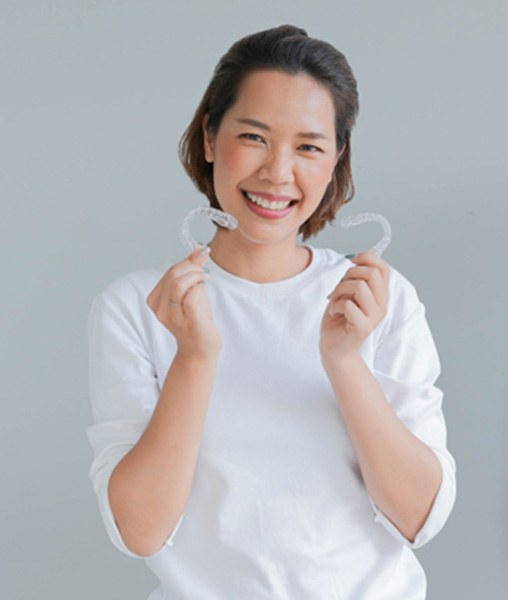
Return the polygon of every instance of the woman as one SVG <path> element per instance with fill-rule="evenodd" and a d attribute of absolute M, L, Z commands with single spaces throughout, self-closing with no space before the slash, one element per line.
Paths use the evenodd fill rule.
<path fill-rule="evenodd" d="M 292 26 L 281 26 L 240 39 L 221 60 L 181 144 L 181 157 L 187 172 L 211 205 L 235 216 L 240 224 L 234 231 L 219 226 L 208 249 L 198 249 L 179 263 L 137 271 L 116 280 L 95 298 L 89 317 L 91 399 L 96 423 L 87 430 L 96 457 L 90 471 L 108 533 L 117 547 L 132 557 L 144 557 L 161 582 L 149 599 L 229 600 L 422 599 L 426 592 L 425 573 L 412 552 L 435 536 L 447 520 L 455 499 L 455 462 L 446 447 L 446 429 L 441 407 L 442 393 L 434 384 L 440 372 L 438 355 L 425 318 L 425 309 L 410 281 L 374 253 L 362 253 L 351 261 L 333 250 L 298 244 L 319 232 L 353 196 L 350 162 L 350 135 L 358 110 L 357 84 L 345 57 L 333 47 Z"/>

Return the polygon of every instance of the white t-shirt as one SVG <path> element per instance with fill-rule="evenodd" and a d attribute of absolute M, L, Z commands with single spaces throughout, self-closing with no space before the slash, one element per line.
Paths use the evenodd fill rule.
<path fill-rule="evenodd" d="M 446 428 L 441 406 L 443 393 L 434 384 L 440 373 L 439 358 L 425 316 L 425 309 L 411 283 L 391 266 L 388 314 L 361 346 L 361 355 L 379 382 L 392 408 L 409 429 L 433 449 L 442 467 L 442 483 L 429 516 L 413 543 L 409 542 L 383 514 L 369 496 L 333 390 L 319 357 L 320 323 L 328 302 L 327 297 L 353 263 L 335 251 L 306 245 L 313 253 L 311 265 L 295 276 L 275 282 L 255 283 L 226 272 L 210 259 L 206 264 L 212 274 L 205 287 L 223 344 L 203 432 L 192 490 L 184 514 L 163 547 L 145 561 L 161 581 L 148 600 L 422 600 L 427 592 L 425 574 L 412 549 L 422 546 L 437 534 L 447 520 L 456 497 L 455 462 L 446 447 Z M 94 422 L 86 431 L 95 456 L 89 473 L 109 537 L 118 549 L 133 557 L 140 557 L 127 548 L 114 521 L 107 494 L 108 479 L 119 460 L 136 444 L 151 416 L 176 349 L 176 340 L 146 305 L 146 298 L 171 263 L 122 275 L 94 298 L 89 317 L 89 383 Z"/>

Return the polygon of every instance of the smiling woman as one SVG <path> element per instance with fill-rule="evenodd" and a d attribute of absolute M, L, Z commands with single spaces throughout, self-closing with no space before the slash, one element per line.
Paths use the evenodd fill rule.
<path fill-rule="evenodd" d="M 340 157 L 334 168 L 318 209 L 299 229 L 304 241 L 309 237 L 317 234 L 329 221 L 333 221 L 338 210 L 354 196 L 350 162 L 350 136 L 358 111 L 358 97 L 356 80 L 344 55 L 326 42 L 308 37 L 305 30 L 290 26 L 283 26 L 246 37 L 234 44 L 218 63 L 212 79 L 180 144 L 180 155 L 185 168 L 199 190 L 205 194 L 214 208 L 221 208 L 214 187 L 214 170 L 202 151 L 202 127 L 212 137 L 218 130 L 225 115 L 238 100 L 242 92 L 246 102 L 254 100 L 251 95 L 245 93 L 246 79 L 251 79 L 249 87 L 253 91 L 252 78 L 260 79 L 254 91 L 260 100 L 270 102 L 269 90 L 263 87 L 264 80 L 278 78 L 282 85 L 298 77 L 302 87 L 313 88 L 308 95 L 308 89 L 302 89 L 303 94 L 292 95 L 281 87 L 276 90 L 279 100 L 285 93 L 285 102 L 276 113 L 269 112 L 267 121 L 260 118 L 255 108 L 248 114 L 238 114 L 239 123 L 253 127 L 254 131 L 245 133 L 252 138 L 272 133 L 273 124 L 279 116 L 286 116 L 287 109 L 292 110 L 295 102 L 307 103 L 306 107 L 317 113 L 314 117 L 304 118 L 305 113 L 296 114 L 296 106 L 292 118 L 284 120 L 293 126 L 292 135 L 296 135 L 303 152 L 322 152 L 320 145 L 304 144 L 309 141 L 323 141 L 330 151 L 330 143 Z M 322 125 L 329 130 L 329 122 L 320 122 L 331 117 L 333 121 L 332 131 L 325 132 L 318 129 Z M 327 113 L 330 100 L 332 104 L 332 113 Z M 317 117 L 314 130 L 312 119 Z"/>
<path fill-rule="evenodd" d="M 210 245 L 215 260 L 232 272 L 241 272 L 245 278 L 259 277 L 259 264 L 272 265 L 273 271 L 263 274 L 265 282 L 296 274 L 290 260 L 294 254 L 298 234 L 302 227 L 315 213 L 332 178 L 341 152 L 336 146 L 334 105 L 332 95 L 325 86 L 306 74 L 290 74 L 276 70 L 259 70 L 247 75 L 244 79 L 235 102 L 223 115 L 220 126 L 216 132 L 209 129 L 209 113 L 203 117 L 204 150 L 205 160 L 213 165 L 213 180 L 215 197 L 223 210 L 234 215 L 240 221 L 236 230 L 220 229 Z M 319 140 L 319 146 L 301 142 L 310 138 Z"/>
<path fill-rule="evenodd" d="M 255 599 L 418 600 L 426 597 L 426 577 L 412 550 L 431 540 L 445 524 L 455 500 L 455 461 L 447 449 L 441 390 L 434 385 L 441 370 L 436 348 L 414 285 L 376 254 L 364 252 L 352 261 L 331 249 L 298 244 L 319 232 L 354 195 L 350 163 L 350 137 L 358 110 L 357 84 L 345 57 L 328 43 L 309 37 L 303 29 L 285 25 L 243 37 L 222 58 L 179 147 L 185 169 L 213 208 L 230 214 L 239 225 L 233 229 L 218 225 L 209 247 L 195 250 L 184 261 L 134 272 L 113 282 L 94 299 L 89 318 L 90 393 L 96 422 L 87 431 L 96 455 L 90 473 L 111 541 L 128 556 L 145 559 L 161 583 L 149 598 Z"/>

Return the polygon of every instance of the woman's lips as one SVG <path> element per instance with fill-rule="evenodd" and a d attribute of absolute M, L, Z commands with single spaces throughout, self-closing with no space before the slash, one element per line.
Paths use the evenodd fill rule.
<path fill-rule="evenodd" d="M 244 192 L 244 195 L 247 205 L 251 211 L 260 216 L 265 218 L 272 219 L 279 219 L 284 217 L 288 215 L 293 209 L 294 205 L 290 205 L 286 208 L 281 210 L 273 210 L 264 208 L 256 204 L 249 199 Z M 285 197 L 285 202 L 286 201 L 291 200 L 289 197 Z M 268 200 L 272 200 L 272 198 L 265 198 Z M 277 200 L 280 201 L 284 201 L 284 200 Z"/>

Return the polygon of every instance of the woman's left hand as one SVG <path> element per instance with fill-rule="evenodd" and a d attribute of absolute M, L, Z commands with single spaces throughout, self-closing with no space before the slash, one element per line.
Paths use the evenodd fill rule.
<path fill-rule="evenodd" d="M 356 266 L 350 268 L 329 296 L 329 303 L 321 323 L 320 342 L 320 347 L 321 358 L 324 363 L 335 363 L 339 361 L 358 357 L 360 347 L 368 336 L 387 314 L 389 273 L 389 264 L 378 256 L 375 252 L 369 251 L 360 254 L 352 260 Z"/>

